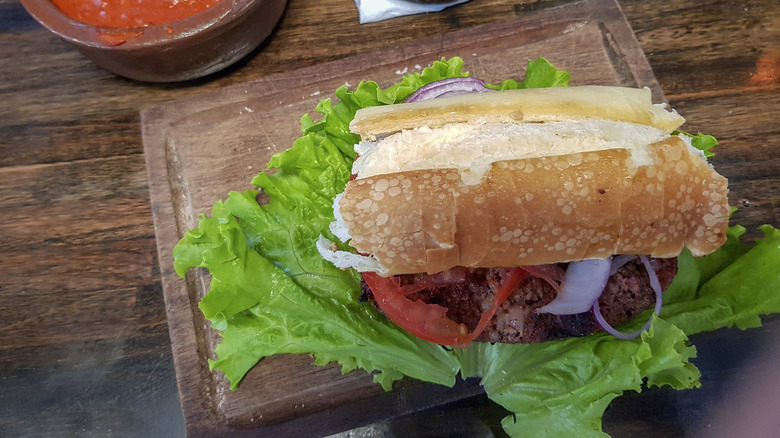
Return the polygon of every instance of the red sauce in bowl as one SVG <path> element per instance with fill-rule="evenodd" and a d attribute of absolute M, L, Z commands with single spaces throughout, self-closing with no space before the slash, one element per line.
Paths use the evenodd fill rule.
<path fill-rule="evenodd" d="M 98 26 L 116 28 L 143 27 L 153 25 L 168 23 L 199 13 L 220 2 L 222 0 L 52 0 L 52 3 L 68 16 L 77 21 Z"/>

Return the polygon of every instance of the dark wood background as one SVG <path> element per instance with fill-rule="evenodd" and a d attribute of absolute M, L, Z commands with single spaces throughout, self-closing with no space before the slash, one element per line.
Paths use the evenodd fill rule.
<path fill-rule="evenodd" d="M 291 0 L 279 26 L 263 46 L 238 64 L 212 77 L 183 84 L 156 85 L 128 81 L 99 69 L 34 21 L 16 0 L 0 0 L 0 328 L 0 435 L 178 436 L 184 433 L 171 356 L 140 129 L 139 111 L 174 99 L 354 55 L 363 54 L 565 3 L 561 1 L 519 1 L 475 0 L 436 14 L 404 17 L 360 26 L 352 0 Z M 619 1 L 669 102 L 691 121 L 685 126 L 691 131 L 702 130 L 721 139 L 721 147 L 714 163 L 732 182 L 731 202 L 741 208 L 735 217 L 752 230 L 761 223 L 780 223 L 780 1 L 629 0 Z M 707 416 L 720 411 L 719 400 L 728 388 L 717 383 L 731 380 L 733 369 L 750 354 L 764 357 L 768 340 L 777 340 L 777 318 L 760 331 L 699 335 L 700 360 L 708 367 L 700 397 L 660 390 L 616 401 L 605 417 L 605 429 L 621 436 L 695 436 L 691 429 L 679 429 L 687 419 L 690 427 L 707 428 Z M 407 432 L 423 425 L 439 424 L 443 431 L 467 431 L 488 436 L 499 431 L 497 420 L 504 414 L 478 397 L 372 427 L 375 433 Z M 776 424 L 780 407 L 763 416 Z M 632 418 L 633 422 L 614 422 L 617 417 Z M 770 373 L 768 387 L 779 378 Z"/>

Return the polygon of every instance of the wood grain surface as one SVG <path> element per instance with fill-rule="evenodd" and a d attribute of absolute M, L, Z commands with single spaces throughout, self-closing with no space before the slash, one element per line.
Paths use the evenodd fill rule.
<path fill-rule="evenodd" d="M 475 381 L 459 385 L 451 392 L 410 380 L 386 395 L 364 371 L 342 375 L 337 366 L 313 367 L 311 358 L 301 355 L 268 358 L 253 369 L 234 392 L 220 372 L 209 373 L 207 361 L 219 340 L 194 304 L 205 294 L 208 282 L 201 272 L 192 272 L 187 283 L 173 272 L 172 250 L 185 231 L 197 226 L 197 214 L 209 213 L 213 204 L 232 190 L 254 188 L 248 184 L 255 172 L 263 169 L 272 155 L 289 147 L 300 134 L 300 115 L 312 111 L 321 98 L 330 98 L 337 87 L 370 79 L 386 86 L 442 57 L 462 56 L 471 74 L 494 84 L 511 77 L 521 80 L 526 61 L 543 55 L 555 65 L 572 73 L 573 83 L 649 87 L 655 92 L 657 102 L 663 101 L 662 93 L 631 30 L 614 0 L 585 0 L 447 34 L 442 38 L 431 38 L 385 50 L 289 72 L 163 104 L 142 112 L 143 136 L 165 297 L 175 362 L 188 432 L 207 434 L 238 428 L 260 428 L 289 436 L 311 428 L 329 433 L 416 411 L 421 408 L 471 396 L 480 391 Z M 361 407 L 365 414 L 336 422 L 334 410 L 353 411 Z"/>
<path fill-rule="evenodd" d="M 0 187 L 0 316 L 5 333 L 0 349 L 0 436 L 179 436 L 185 433 L 173 364 L 141 134 L 140 111 L 168 102 L 350 57 L 393 48 L 485 24 L 496 23 L 569 3 L 564 1 L 474 0 L 435 14 L 403 17 L 359 26 L 354 3 L 348 0 L 292 1 L 271 38 L 245 60 L 213 77 L 181 84 L 145 84 L 119 78 L 99 69 L 28 16 L 17 0 L 0 0 Z M 619 3 L 668 101 L 689 119 L 687 129 L 709 132 L 722 141 L 714 165 L 731 180 L 730 202 L 740 208 L 733 218 L 748 227 L 750 237 L 760 223 L 780 224 L 780 18 L 780 1 L 626 0 Z M 770 394 L 779 392 L 777 372 L 762 365 L 776 360 L 780 323 L 771 317 L 763 329 L 747 331 L 724 330 L 695 337 L 704 384 L 701 390 L 677 392 L 654 390 L 617 399 L 604 416 L 604 429 L 615 436 L 728 436 L 734 425 L 778 426 Z M 504 414 L 479 396 L 364 427 L 359 433 L 387 433 L 391 436 L 450 434 L 464 431 L 475 437 L 501 434 L 497 421 Z M 750 386 L 750 376 L 761 378 L 763 385 Z M 753 418 L 749 406 L 761 415 Z"/>

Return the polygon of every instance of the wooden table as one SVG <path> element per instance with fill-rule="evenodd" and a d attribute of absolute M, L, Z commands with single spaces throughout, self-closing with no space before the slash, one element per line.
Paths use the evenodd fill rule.
<path fill-rule="evenodd" d="M 146 84 L 125 80 L 99 69 L 30 18 L 16 0 L 0 0 L 0 215 L 0 318 L 4 335 L 0 348 L 0 435 L 177 436 L 185 434 L 174 372 L 141 136 L 139 111 L 157 104 L 269 76 L 526 14 L 566 2 L 477 0 L 435 14 L 403 17 L 361 26 L 351 0 L 290 1 L 281 23 L 261 49 L 231 68 L 212 77 L 183 84 Z M 689 119 L 688 130 L 704 130 L 722 141 L 714 165 L 732 181 L 731 204 L 739 206 L 738 221 L 748 227 L 750 236 L 757 236 L 756 226 L 763 223 L 780 224 L 780 1 L 633 0 L 619 2 L 669 102 Z M 605 415 L 605 430 L 617 436 L 677 436 L 702 431 L 710 436 L 740 419 L 740 411 L 722 404 L 742 381 L 737 371 L 768 373 L 764 388 L 778 388 L 777 375 L 750 361 L 772 357 L 771 346 L 778 347 L 780 320 L 774 317 L 760 331 L 723 331 L 696 337 L 705 384 L 700 392 L 655 390 L 618 399 Z M 423 424 L 440 423 L 444 432 L 467 431 L 478 437 L 501 433 L 497 421 L 505 414 L 479 396 L 368 427 L 375 432 L 407 434 Z M 759 400 L 767 394 L 759 390 L 749 400 Z"/>

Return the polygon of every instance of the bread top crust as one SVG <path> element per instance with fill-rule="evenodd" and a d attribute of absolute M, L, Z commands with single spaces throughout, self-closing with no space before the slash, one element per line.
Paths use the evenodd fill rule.
<path fill-rule="evenodd" d="M 683 124 L 684 120 L 678 113 L 668 111 L 661 105 L 653 105 L 650 89 L 602 86 L 576 86 L 512 90 L 479 93 L 434 99 L 420 102 L 371 107 L 359 109 L 350 125 L 351 131 L 369 139 L 389 133 L 426 126 L 434 128 L 450 123 L 476 121 L 529 123 L 574 120 L 607 120 L 631 122 L 655 127 L 670 133 Z"/>
<path fill-rule="evenodd" d="M 654 257 L 675 257 L 686 245 L 696 257 L 707 254 L 724 244 L 728 222 L 727 181 L 677 136 L 647 146 L 652 162 L 642 166 L 632 166 L 630 152 L 620 149 L 495 162 L 478 185 L 463 185 L 458 169 L 417 170 L 370 177 L 349 182 L 339 205 L 342 219 L 352 237 L 351 244 L 357 251 L 374 256 L 385 269 L 383 275 L 424 272 L 435 273 L 458 265 L 472 267 L 504 267 L 543 264 L 606 257 L 616 254 L 648 254 Z"/>

